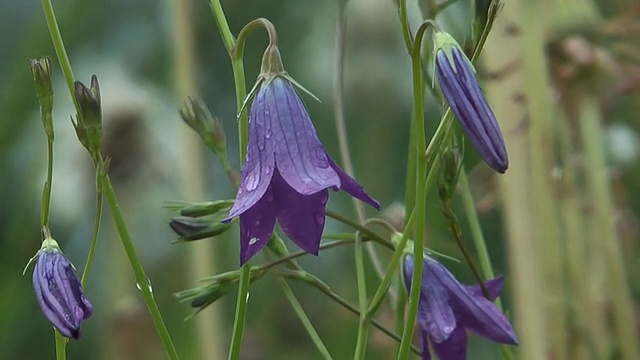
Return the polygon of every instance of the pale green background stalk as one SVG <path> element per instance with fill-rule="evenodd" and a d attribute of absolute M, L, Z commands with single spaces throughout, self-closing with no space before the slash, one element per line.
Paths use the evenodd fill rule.
<path fill-rule="evenodd" d="M 539 242 L 533 235 L 536 224 L 533 220 L 531 198 L 535 195 L 531 192 L 532 178 L 529 168 L 529 141 L 526 130 L 527 120 L 526 102 L 518 99 L 517 94 L 523 94 L 525 85 L 522 67 L 517 67 L 496 80 L 485 83 L 484 87 L 490 104 L 500 124 L 509 155 L 509 170 L 503 175 L 498 177 L 499 188 L 503 204 L 503 211 L 507 236 L 507 244 L 510 275 L 506 280 L 512 295 L 514 325 L 521 343 L 516 350 L 518 359 L 533 360 L 545 359 L 547 355 L 545 334 L 546 318 L 543 304 L 539 299 L 544 296 L 542 278 L 539 272 L 541 262 Z M 486 71 L 496 73 L 522 61 L 523 45 L 520 41 L 520 36 L 509 32 L 509 26 L 522 26 L 519 2 L 507 1 L 495 22 L 493 32 L 488 38 L 483 56 Z"/>
<path fill-rule="evenodd" d="M 196 79 L 196 72 L 198 68 L 195 49 L 193 29 L 194 20 L 191 0 L 171 0 L 169 8 L 172 15 L 173 59 L 174 87 L 179 100 L 184 101 L 189 97 L 198 98 L 200 93 Z M 184 159 L 181 163 L 182 185 L 181 183 L 182 196 L 188 201 L 202 201 L 205 197 L 205 183 L 203 155 L 203 147 L 197 134 L 187 126 L 181 126 L 181 137 Z M 202 359 L 213 359 L 220 358 L 223 353 L 222 338 L 220 328 L 221 321 L 219 304 L 212 304 L 190 320 L 195 323 L 196 334 L 194 342 L 197 349 L 195 357 Z M 190 271 L 188 278 L 190 283 L 195 285 L 203 278 L 215 273 L 215 257 L 211 241 L 200 241 L 189 244 L 188 262 Z M 210 186 L 215 182 L 209 181 Z"/>

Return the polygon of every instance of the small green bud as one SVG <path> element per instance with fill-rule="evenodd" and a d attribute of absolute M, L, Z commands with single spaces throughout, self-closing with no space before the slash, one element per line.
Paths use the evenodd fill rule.
<path fill-rule="evenodd" d="M 53 69 L 51 57 L 46 56 L 35 59 L 30 59 L 30 64 L 32 76 L 36 87 L 36 93 L 43 113 L 51 113 L 53 106 L 53 91 L 51 79 Z"/>
<path fill-rule="evenodd" d="M 191 217 L 200 217 L 208 215 L 216 215 L 220 212 L 228 209 L 232 207 L 234 200 L 219 200 L 215 201 L 211 201 L 199 203 L 181 202 L 168 202 L 164 204 L 165 208 L 175 211 L 179 211 L 181 215 Z"/>
<path fill-rule="evenodd" d="M 182 118 L 193 130 L 197 132 L 203 141 L 213 152 L 219 156 L 223 156 L 225 160 L 227 155 L 226 148 L 226 138 L 222 124 L 219 118 L 212 116 L 209 110 L 203 101 L 189 98 L 181 109 L 180 114 Z"/>
<path fill-rule="evenodd" d="M 206 220 L 201 218 L 197 218 L 184 216 L 178 216 L 171 219 L 170 226 L 174 232 L 181 237 L 175 242 L 194 241 L 217 236 L 222 234 L 231 228 L 231 224 L 222 223 L 218 220 Z"/>
<path fill-rule="evenodd" d="M 91 79 L 91 85 L 89 89 L 82 83 L 77 80 L 74 84 L 75 97 L 81 112 L 77 115 L 77 120 L 74 124 L 78 138 L 91 155 L 96 159 L 100 151 L 102 136 L 102 123 L 101 96 L 97 76 L 93 75 Z"/>
<path fill-rule="evenodd" d="M 456 191 L 460 172 L 462 165 L 463 155 L 461 150 L 457 145 L 444 150 L 440 155 L 441 169 L 438 185 L 439 196 L 442 202 L 446 204 L 452 199 Z"/>

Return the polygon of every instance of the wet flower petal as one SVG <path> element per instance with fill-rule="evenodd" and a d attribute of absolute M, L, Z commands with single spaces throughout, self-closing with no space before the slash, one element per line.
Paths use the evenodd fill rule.
<path fill-rule="evenodd" d="M 325 189 L 311 195 L 303 195 L 297 192 L 282 179 L 277 172 L 273 180 L 272 184 L 274 192 L 278 194 L 278 207 L 277 220 L 288 237 L 302 249 L 317 256 L 325 222 L 325 209 L 328 198 L 328 190 Z"/>
<path fill-rule="evenodd" d="M 276 213 L 274 209 L 276 202 L 271 186 L 269 187 L 262 198 L 256 204 L 246 211 L 240 216 L 240 243 L 241 247 L 240 256 L 240 261 L 242 265 L 265 246 L 269 240 L 273 232 L 276 219 Z"/>
<path fill-rule="evenodd" d="M 343 170 L 327 155 L 330 165 L 338 175 L 341 183 L 339 190 L 343 190 L 355 198 L 366 203 L 379 210 L 380 206 L 379 202 L 371 197 L 364 191 L 363 187 L 352 178 Z"/>
<path fill-rule="evenodd" d="M 430 359 L 424 353 L 429 351 L 424 340 L 428 338 L 440 359 L 447 360 L 466 359 L 466 352 L 467 336 L 464 329 L 468 329 L 495 342 L 518 345 L 514 329 L 501 311 L 490 301 L 483 296 L 479 285 L 467 286 L 460 283 L 444 266 L 426 255 L 423 261 L 423 276 L 418 313 L 418 322 L 423 336 L 423 359 Z M 414 266 L 414 259 L 412 254 L 406 254 L 403 260 L 403 273 L 406 286 L 409 292 Z M 485 282 L 485 284 L 493 301 L 500 294 L 504 281 L 502 276 Z"/>
<path fill-rule="evenodd" d="M 304 105 L 290 82 L 277 76 L 270 84 L 266 85 L 265 95 L 268 99 L 265 112 L 271 114 L 276 146 L 276 162 L 279 171 L 288 184 L 300 194 L 309 195 L 330 187 L 340 187 L 340 179 L 338 175 L 330 165 L 329 160 L 324 148 L 320 142 Z"/>
<path fill-rule="evenodd" d="M 366 194 L 360 185 L 333 162 L 320 142 L 304 104 L 285 73 L 275 75 L 271 73 L 261 75 L 249 118 L 249 140 L 246 160 L 241 173 L 242 179 L 233 207 L 224 223 L 240 215 L 241 237 L 241 263 L 245 262 L 266 244 L 273 231 L 276 217 L 289 238 L 307 252 L 317 255 L 325 220 L 325 210 L 328 197 L 328 189 L 338 190 L 342 189 L 354 197 L 379 209 L 379 203 Z"/>

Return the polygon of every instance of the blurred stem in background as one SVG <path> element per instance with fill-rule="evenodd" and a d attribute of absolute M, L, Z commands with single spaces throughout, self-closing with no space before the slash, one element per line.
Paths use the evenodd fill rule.
<path fill-rule="evenodd" d="M 565 39 L 572 35 L 581 37 L 580 31 L 597 29 L 596 7 L 589 0 L 555 1 L 548 0 L 539 2 L 507 2 L 485 56 L 488 69 L 495 79 L 487 88 L 497 117 L 502 120 L 512 166 L 500 183 L 507 226 L 516 325 L 522 341 L 518 358 L 529 359 L 619 358 L 632 360 L 638 358 L 636 323 L 614 220 L 611 192 L 605 160 L 601 126 L 603 110 L 594 92 L 602 86 L 593 86 L 579 78 L 592 73 L 595 69 L 580 68 L 583 64 L 573 65 L 578 71 L 564 78 L 549 70 L 549 55 L 567 56 L 556 52 L 566 51 Z M 584 174 L 587 182 L 581 182 L 576 171 L 575 155 L 584 157 Z M 549 79 L 550 74 L 556 75 L 559 88 L 554 89 Z M 554 17 L 545 17 L 545 9 L 554 8 Z M 613 322 L 606 321 L 610 311 L 613 315 Z M 559 113 L 560 104 L 566 112 L 564 116 Z M 559 97 L 550 96 L 554 91 L 561 92 Z M 585 208 L 584 202 L 592 205 L 592 210 Z M 549 46 L 550 41 L 560 46 Z M 572 80 L 579 82 L 567 85 Z"/>
<path fill-rule="evenodd" d="M 185 99 L 190 96 L 198 98 L 200 93 L 196 79 L 197 64 L 194 43 L 192 1 L 188 0 L 173 0 L 169 3 L 172 16 L 173 60 L 174 87 L 179 99 Z M 198 135 L 187 126 L 181 126 L 182 147 L 186 161 L 182 161 L 182 195 L 188 201 L 200 201 L 205 197 L 204 170 L 205 166 L 203 160 L 202 147 Z M 220 332 L 219 305 L 213 305 L 200 312 L 198 316 L 192 319 L 196 326 L 195 346 L 198 350 L 191 358 L 210 359 L 217 359 L 223 355 L 222 337 Z M 212 241 L 200 241 L 190 244 L 189 258 L 186 262 L 190 269 L 188 281 L 195 284 L 203 278 L 209 276 L 215 272 L 214 255 Z"/>
<path fill-rule="evenodd" d="M 593 94 L 585 93 L 578 102 L 582 137 L 586 163 L 587 185 L 590 192 L 594 207 L 593 216 L 593 223 L 598 225 L 594 230 L 597 241 L 594 245 L 593 253 L 604 258 L 606 276 L 601 293 L 610 294 L 611 298 L 614 321 L 614 330 L 617 336 L 612 337 L 618 341 L 618 349 L 614 349 L 615 353 L 619 353 L 622 359 L 638 359 L 638 336 L 636 328 L 636 317 L 631 300 L 624 266 L 624 262 L 619 245 L 619 240 L 615 226 L 608 172 L 605 159 L 601 123 L 602 123 L 601 110 L 598 105 L 599 101 Z"/>
<path fill-rule="evenodd" d="M 552 172 L 555 166 L 554 149 L 554 131 L 552 126 L 555 118 L 549 95 L 550 83 L 548 79 L 548 69 L 545 50 L 544 34 L 546 27 L 544 14 L 551 4 L 545 1 L 532 2 L 521 0 L 522 42 L 525 89 L 528 105 L 529 148 L 530 174 L 532 174 L 532 190 L 534 195 L 531 199 L 534 225 L 534 241 L 541 243 L 541 274 L 544 279 L 543 300 L 545 307 L 547 341 L 549 345 L 549 356 L 559 360 L 567 359 L 567 339 L 565 330 L 566 318 L 566 304 L 564 288 L 564 272 L 562 266 L 563 259 L 570 260 L 566 258 L 562 244 L 563 240 L 560 236 L 559 209 L 552 176 Z"/>
<path fill-rule="evenodd" d="M 485 84 L 489 102 L 500 124 L 509 153 L 510 167 L 506 174 L 497 178 L 502 199 L 507 237 L 510 273 L 509 281 L 512 294 L 515 324 L 518 336 L 522 340 L 517 351 L 517 359 L 528 360 L 547 359 L 545 330 L 546 326 L 545 308 L 540 300 L 544 298 L 542 282 L 543 278 L 540 273 L 541 265 L 539 242 L 534 236 L 535 223 L 532 208 L 532 175 L 529 168 L 529 151 L 527 103 L 523 99 L 525 88 L 522 68 L 523 52 L 527 49 L 520 42 L 521 23 L 519 2 L 504 2 L 504 7 L 496 21 L 492 35 L 488 40 L 483 56 L 487 71 L 501 75 L 494 80 Z M 503 75 L 501 71 L 514 68 Z M 533 174 L 538 177 L 544 174 Z"/>

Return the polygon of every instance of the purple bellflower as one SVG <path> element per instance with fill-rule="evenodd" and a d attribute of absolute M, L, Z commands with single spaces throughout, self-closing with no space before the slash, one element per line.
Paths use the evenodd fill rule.
<path fill-rule="evenodd" d="M 225 222 L 240 216 L 241 265 L 266 245 L 272 234 L 277 220 L 288 237 L 306 252 L 317 255 L 325 220 L 325 210 L 328 199 L 328 189 L 344 191 L 379 210 L 379 203 L 368 195 L 359 184 L 336 165 L 320 142 L 305 106 L 294 88 L 297 84 L 283 69 L 278 48 L 270 45 L 264 54 L 261 73 L 254 88 L 255 95 L 249 114 L 249 133 L 246 158 L 241 173 L 241 181 L 234 204 Z"/>
<path fill-rule="evenodd" d="M 460 48 L 456 41 L 449 34 L 442 32 L 436 32 L 434 39 L 434 44 L 436 54 L 435 61 L 435 68 L 442 92 L 472 144 L 480 154 L 484 161 L 497 172 L 504 173 L 508 167 L 508 157 L 504 141 L 496 119 L 481 90 L 475 74 L 475 70 L 472 64 Z"/>
<path fill-rule="evenodd" d="M 421 332 L 422 348 L 422 359 L 431 359 L 428 347 L 429 341 L 440 360 L 465 360 L 467 345 L 467 329 L 498 343 L 517 345 L 518 341 L 514 330 L 508 319 L 504 315 L 492 302 L 501 293 L 504 281 L 502 276 L 485 282 L 491 301 L 485 298 L 479 285 L 467 286 L 460 283 L 444 266 L 433 259 L 425 255 L 423 261 L 423 273 L 418 311 L 418 321 Z M 414 268 L 414 258 L 412 254 L 406 254 L 403 260 L 403 274 L 406 287 L 409 292 Z"/>
<path fill-rule="evenodd" d="M 71 264 L 59 248 L 55 240 L 47 237 L 38 253 L 32 279 L 35 293 L 40 307 L 44 315 L 61 334 L 68 338 L 79 339 L 81 322 L 92 315 L 92 306 L 84 296 L 82 286 L 78 280 Z"/>

